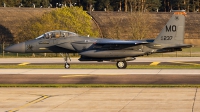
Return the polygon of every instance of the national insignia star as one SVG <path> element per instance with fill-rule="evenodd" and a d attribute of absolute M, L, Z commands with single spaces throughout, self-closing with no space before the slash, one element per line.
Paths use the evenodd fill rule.
<path fill-rule="evenodd" d="M 175 16 L 175 20 L 179 20 L 179 17 L 177 16 Z"/>
<path fill-rule="evenodd" d="M 33 46 L 31 45 L 27 45 L 27 50 L 32 50 Z"/>

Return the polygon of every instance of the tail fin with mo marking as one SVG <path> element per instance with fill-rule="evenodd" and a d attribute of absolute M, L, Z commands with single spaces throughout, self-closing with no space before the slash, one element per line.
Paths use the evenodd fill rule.
<path fill-rule="evenodd" d="M 183 44 L 184 40 L 185 26 L 185 20 L 186 12 L 182 10 L 181 11 L 179 10 L 180 11 L 175 11 L 174 13 L 167 23 L 161 31 L 160 33 L 154 41 L 154 43 L 161 44 L 170 44 L 179 45 Z"/>

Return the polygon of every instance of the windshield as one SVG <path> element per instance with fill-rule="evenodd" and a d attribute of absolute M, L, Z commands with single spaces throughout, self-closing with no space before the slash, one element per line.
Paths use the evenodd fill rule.
<path fill-rule="evenodd" d="M 40 39 L 45 38 L 46 39 L 55 38 L 68 37 L 74 36 L 78 36 L 78 34 L 72 32 L 60 30 L 58 30 L 54 31 L 46 32 L 45 34 L 38 36 L 40 37 L 34 38 L 36 39 Z"/>

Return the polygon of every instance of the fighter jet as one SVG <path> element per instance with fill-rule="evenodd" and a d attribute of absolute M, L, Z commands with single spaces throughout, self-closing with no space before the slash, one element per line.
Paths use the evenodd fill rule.
<path fill-rule="evenodd" d="M 109 61 L 116 62 L 117 68 L 121 69 L 125 69 L 127 66 L 127 61 L 131 61 L 136 59 L 136 57 L 153 54 L 154 53 L 162 53 L 178 51 L 182 51 L 182 48 L 187 48 L 193 45 L 183 44 L 184 38 L 185 20 L 186 12 L 181 10 L 182 11 L 174 11 L 174 13 L 167 23 L 156 38 L 151 40 L 133 40 L 129 41 L 117 40 L 102 38 L 96 38 L 78 35 L 78 34 L 69 31 L 57 30 L 44 33 L 46 34 L 41 35 L 34 39 L 7 47 L 5 51 L 9 52 L 26 53 L 65 53 L 67 54 L 72 53 L 76 53 L 80 54 L 79 61 L 96 61 L 100 62 L 105 61 Z M 67 60 L 67 57 L 64 58 L 66 62 L 64 66 L 67 69 L 71 67 Z"/>

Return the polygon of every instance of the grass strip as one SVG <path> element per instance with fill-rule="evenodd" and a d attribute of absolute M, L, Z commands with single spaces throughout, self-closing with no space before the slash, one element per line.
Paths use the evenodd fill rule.
<path fill-rule="evenodd" d="M 169 88 L 174 87 L 191 88 L 189 87 L 193 88 L 200 87 L 200 84 L 0 84 L 0 87 L 41 87 L 60 88 L 71 87 L 76 88 L 86 88 L 90 87 L 95 88 L 101 88 L 118 87 L 123 87 L 121 88 L 126 87 L 150 87 L 148 88 L 156 87 L 158 88 L 163 87 L 161 88 L 165 87 Z"/>
<path fill-rule="evenodd" d="M 128 65 L 127 69 L 200 69 L 200 65 Z M 12 69 L 10 68 L 15 69 L 64 69 L 64 66 L 62 65 L 0 65 L 0 68 L 3 69 Z M 112 65 L 92 64 L 71 64 L 71 69 L 116 69 L 117 67 L 115 65 L 111 64 Z"/>

